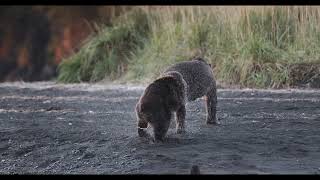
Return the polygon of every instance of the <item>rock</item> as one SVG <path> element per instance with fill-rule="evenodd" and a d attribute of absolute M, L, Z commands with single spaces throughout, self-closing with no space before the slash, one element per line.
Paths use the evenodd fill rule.
<path fill-rule="evenodd" d="M 191 168 L 190 174 L 195 175 L 200 174 L 200 170 L 198 166 L 197 165 L 193 165 Z"/>

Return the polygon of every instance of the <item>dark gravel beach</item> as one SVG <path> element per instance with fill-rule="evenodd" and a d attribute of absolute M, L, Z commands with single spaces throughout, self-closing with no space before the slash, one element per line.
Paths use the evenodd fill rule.
<path fill-rule="evenodd" d="M 175 124 L 173 120 L 165 143 L 153 144 L 149 139 L 138 138 L 134 108 L 145 86 L 89 84 L 63 85 L 51 82 L 40 83 L 6 83 L 0 84 L 0 174 L 189 174 L 192 165 L 198 165 L 201 173 L 206 174 L 320 174 L 320 90 L 282 90 L 218 89 L 218 116 L 222 125 L 210 126 L 205 124 L 205 118 L 206 114 L 204 100 L 200 99 L 187 104 L 186 127 L 187 134 L 179 135 L 175 133 Z"/>

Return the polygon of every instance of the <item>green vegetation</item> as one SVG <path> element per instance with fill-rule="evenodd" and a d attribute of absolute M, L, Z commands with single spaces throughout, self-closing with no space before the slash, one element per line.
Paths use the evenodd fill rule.
<path fill-rule="evenodd" d="M 316 7 L 289 7 L 150 7 L 138 7 L 114 20 L 113 26 L 101 28 L 100 33 L 88 40 L 81 50 L 60 64 L 58 80 L 62 82 L 79 82 L 86 81 L 95 82 L 107 78 L 111 80 L 120 79 L 124 81 L 147 81 L 156 77 L 170 64 L 190 59 L 195 56 L 202 56 L 211 63 L 218 81 L 232 85 L 239 85 L 243 87 L 270 88 L 281 88 L 320 81 L 320 9 Z"/>

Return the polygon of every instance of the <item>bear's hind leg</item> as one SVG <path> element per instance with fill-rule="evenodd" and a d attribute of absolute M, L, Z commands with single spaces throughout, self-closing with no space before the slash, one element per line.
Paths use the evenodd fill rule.
<path fill-rule="evenodd" d="M 185 131 L 185 123 L 186 109 L 184 105 L 182 106 L 177 110 L 176 115 L 176 130 L 178 134 L 184 133 Z"/>
<path fill-rule="evenodd" d="M 217 99 L 216 90 L 212 90 L 208 92 L 205 99 L 206 99 L 206 104 L 207 114 L 206 123 L 209 124 L 220 124 L 217 118 L 216 111 L 217 103 Z"/>

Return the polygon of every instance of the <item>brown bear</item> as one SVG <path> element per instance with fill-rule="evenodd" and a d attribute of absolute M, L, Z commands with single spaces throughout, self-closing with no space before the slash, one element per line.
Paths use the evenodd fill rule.
<path fill-rule="evenodd" d="M 146 135 L 145 129 L 149 124 L 153 127 L 154 139 L 156 141 L 163 141 L 166 134 L 169 128 L 170 122 L 173 117 L 173 112 L 176 112 L 177 133 L 181 133 L 185 131 L 185 120 L 186 110 L 185 106 L 188 101 L 193 101 L 201 97 L 205 96 L 207 113 L 206 124 L 219 124 L 216 115 L 217 98 L 216 91 L 216 84 L 211 67 L 211 65 L 201 58 L 192 59 L 194 60 L 181 62 L 170 67 L 162 73 L 162 75 L 148 86 L 143 93 L 136 105 L 136 113 L 138 121 L 138 133 L 141 137 Z"/>

